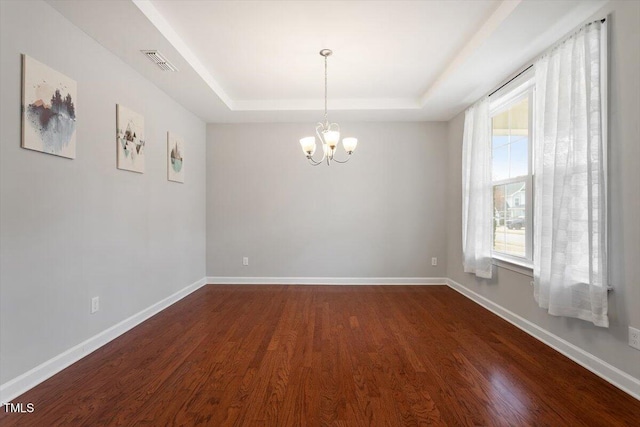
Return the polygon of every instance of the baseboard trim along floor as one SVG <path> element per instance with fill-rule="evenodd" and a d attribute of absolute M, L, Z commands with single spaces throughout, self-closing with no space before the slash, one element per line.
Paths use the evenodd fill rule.
<path fill-rule="evenodd" d="M 362 277 L 358 278 L 348 277 L 227 277 L 211 276 L 206 278 L 209 284 L 224 284 L 237 285 L 244 284 L 259 285 L 263 284 L 270 285 L 443 285 L 447 284 L 447 278 L 407 277 Z"/>

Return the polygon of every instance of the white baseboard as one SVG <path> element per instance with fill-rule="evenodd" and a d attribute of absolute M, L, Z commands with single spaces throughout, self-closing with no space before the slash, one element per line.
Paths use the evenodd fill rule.
<path fill-rule="evenodd" d="M 472 291 L 451 279 L 447 279 L 448 286 L 532 336 L 617 387 L 634 397 L 640 400 L 640 380 L 626 373 L 580 348 L 555 335 L 533 323 L 508 310 L 477 293 Z"/>
<path fill-rule="evenodd" d="M 24 393 L 94 351 L 181 299 L 203 286 L 208 282 L 203 278 L 132 316 L 105 330 L 45 362 L 25 373 L 5 383 L 0 386 L 0 402 L 8 402 Z"/>
<path fill-rule="evenodd" d="M 208 284 L 230 284 L 237 285 L 242 284 L 263 285 L 446 285 L 448 278 L 406 277 L 362 277 L 358 278 L 346 277 L 232 277 L 210 276 L 206 278 Z"/>

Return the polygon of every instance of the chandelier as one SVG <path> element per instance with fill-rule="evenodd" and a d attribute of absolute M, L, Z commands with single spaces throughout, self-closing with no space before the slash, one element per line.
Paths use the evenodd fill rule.
<path fill-rule="evenodd" d="M 324 58 L 325 72 L 325 85 L 324 122 L 318 122 L 316 126 L 316 134 L 322 145 L 323 155 L 318 161 L 313 158 L 317 145 L 315 136 L 310 136 L 300 139 L 300 143 L 303 151 L 312 166 L 317 166 L 325 161 L 329 166 L 333 160 L 338 163 L 344 163 L 348 162 L 357 145 L 357 138 L 347 137 L 349 138 L 343 138 L 342 143 L 344 149 L 348 156 L 345 160 L 341 161 L 334 157 L 338 143 L 340 139 L 340 129 L 338 123 L 329 123 L 327 116 L 327 57 L 331 55 L 332 51 L 328 49 L 324 49 L 319 52 Z"/>

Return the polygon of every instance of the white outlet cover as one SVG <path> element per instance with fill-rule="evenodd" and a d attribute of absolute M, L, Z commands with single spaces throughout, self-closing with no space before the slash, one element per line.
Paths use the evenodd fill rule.
<path fill-rule="evenodd" d="M 630 326 L 629 329 L 629 345 L 634 348 L 640 350 L 640 329 L 637 329 Z"/>
<path fill-rule="evenodd" d="M 91 301 L 91 312 L 92 314 L 98 311 L 99 311 L 99 297 L 93 297 Z"/>

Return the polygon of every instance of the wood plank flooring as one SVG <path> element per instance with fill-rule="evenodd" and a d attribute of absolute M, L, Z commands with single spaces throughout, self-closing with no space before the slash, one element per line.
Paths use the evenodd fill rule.
<path fill-rule="evenodd" d="M 231 286 L 207 285 L 13 401 L 34 404 L 35 412 L 26 414 L 0 413 L 0 425 L 65 426 L 164 425 L 258 426 L 398 426 L 431 425 L 470 426 L 639 426 L 640 402 L 447 287 L 377 286 Z"/>

